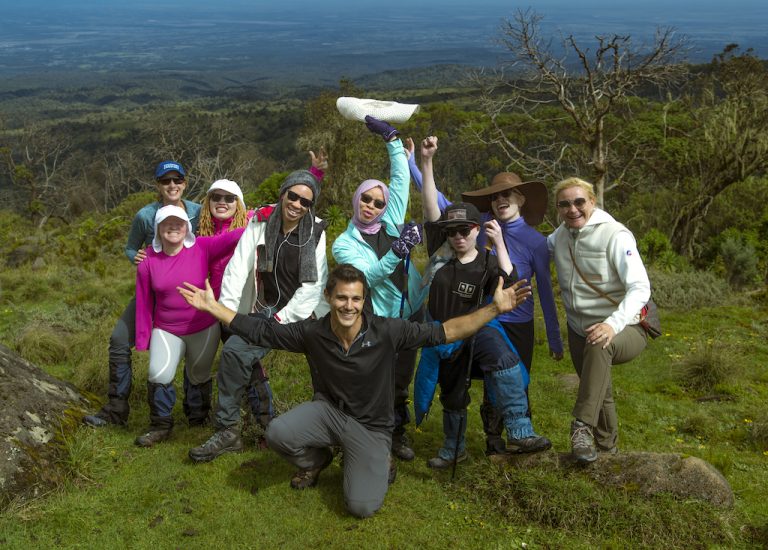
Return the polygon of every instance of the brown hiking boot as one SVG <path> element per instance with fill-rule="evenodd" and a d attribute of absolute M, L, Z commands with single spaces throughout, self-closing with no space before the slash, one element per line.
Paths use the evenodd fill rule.
<path fill-rule="evenodd" d="M 165 429 L 151 430 L 144 434 L 139 436 L 135 440 L 135 445 L 148 448 L 153 446 L 157 443 L 168 440 L 171 436 L 172 428 Z"/>
<path fill-rule="evenodd" d="M 329 449 L 326 448 L 327 456 L 323 463 L 319 467 L 311 469 L 302 469 L 297 471 L 292 478 L 289 485 L 294 489 L 301 490 L 316 486 L 321 472 L 330 465 L 333 459 L 333 455 Z"/>

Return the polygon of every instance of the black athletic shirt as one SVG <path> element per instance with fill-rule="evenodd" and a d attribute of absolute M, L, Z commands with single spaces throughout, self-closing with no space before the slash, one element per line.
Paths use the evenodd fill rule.
<path fill-rule="evenodd" d="M 286 237 L 282 234 L 277 237 L 274 253 L 275 262 L 273 272 L 261 273 L 260 277 L 263 287 L 264 299 L 262 304 L 257 304 L 257 307 L 270 306 L 274 307 L 277 312 L 283 309 L 301 285 L 299 278 L 300 253 L 298 231 L 293 231 Z M 314 254 L 315 241 L 311 238 L 305 246 L 311 247 Z"/>
<path fill-rule="evenodd" d="M 431 323 L 417 323 L 406 320 L 363 314 L 363 328 L 348 350 L 344 350 L 331 328 L 329 314 L 320 319 L 281 324 L 273 319 L 268 320 L 237 314 L 229 327 L 252 344 L 305 354 L 310 368 L 315 400 L 323 400 L 355 418 L 368 429 L 388 433 L 394 428 L 394 355 L 402 349 L 413 349 L 445 343 L 445 333 L 442 325 Z"/>

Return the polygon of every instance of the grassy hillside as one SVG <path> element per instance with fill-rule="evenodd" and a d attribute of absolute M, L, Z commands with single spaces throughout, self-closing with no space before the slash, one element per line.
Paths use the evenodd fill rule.
<path fill-rule="evenodd" d="M 471 459 L 459 468 L 456 479 L 425 466 L 441 442 L 439 403 L 420 430 L 409 427 L 418 459 L 402 464 L 381 511 L 369 520 L 358 521 L 345 514 L 341 493 L 341 470 L 337 462 L 323 473 L 318 488 L 297 493 L 287 486 L 293 469 L 271 452 L 255 448 L 258 431 L 249 419 L 245 453 L 223 457 L 209 464 L 195 465 L 186 458 L 187 450 L 207 439 L 210 429 L 186 427 L 179 404 L 175 413 L 177 427 L 173 440 L 150 450 L 135 448 L 133 441 L 149 421 L 144 390 L 147 354 L 137 353 L 131 418 L 127 429 L 79 430 L 66 436 L 61 462 L 65 474 L 46 496 L 27 503 L 12 502 L 0 514 L 0 548 L 161 548 L 260 547 L 483 548 L 700 547 L 746 548 L 768 545 L 768 510 L 762 493 L 768 484 L 768 372 L 768 315 L 749 298 L 709 292 L 703 282 L 690 284 L 660 276 L 654 279 L 659 296 L 685 287 L 693 298 L 685 309 L 662 308 L 665 337 L 651 343 L 639 359 L 614 369 L 614 385 L 621 424 L 621 450 L 673 452 L 701 457 L 717 466 L 736 491 L 736 508 L 722 511 L 702 503 L 665 496 L 645 498 L 628 486 L 620 490 L 597 486 L 578 471 L 553 471 L 541 466 L 523 472 L 496 466 L 483 457 L 484 442 L 478 410 L 481 387 L 474 383 L 468 437 Z M 0 213 L 0 255 L 20 263 L 0 272 L 0 341 L 52 373 L 102 397 L 106 387 L 106 360 L 109 332 L 132 291 L 133 271 L 120 253 L 130 215 L 146 197 L 139 194 L 108 214 L 85 217 L 73 225 L 36 233 L 22 218 Z M 557 453 L 569 450 L 568 427 L 575 393 L 569 359 L 556 363 L 548 358 L 541 319 L 537 319 L 537 342 L 531 393 L 536 429 L 551 438 Z M 272 353 L 267 363 L 280 412 L 312 396 L 305 359 L 289 353 Z M 34 238 L 35 250 L 22 260 L 10 253 Z"/>

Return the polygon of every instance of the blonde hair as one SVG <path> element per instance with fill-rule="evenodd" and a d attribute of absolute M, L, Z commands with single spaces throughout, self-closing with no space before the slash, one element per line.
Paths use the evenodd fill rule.
<path fill-rule="evenodd" d="M 210 201 L 211 193 L 208 193 L 203 201 L 199 219 L 197 236 L 211 236 L 215 234 L 215 227 L 210 210 Z M 248 224 L 247 212 L 240 200 L 235 199 L 236 209 L 232 219 L 228 232 L 238 228 L 244 227 Z"/>
<path fill-rule="evenodd" d="M 560 181 L 555 186 L 553 191 L 555 202 L 558 196 L 561 191 L 574 187 L 579 187 L 585 191 L 589 199 L 595 201 L 596 197 L 593 184 L 576 177 L 571 177 Z"/>

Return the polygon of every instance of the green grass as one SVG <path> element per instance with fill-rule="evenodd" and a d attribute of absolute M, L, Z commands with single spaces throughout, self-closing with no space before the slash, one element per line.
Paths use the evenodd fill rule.
<path fill-rule="evenodd" d="M 418 459 L 402 464 L 380 512 L 363 522 L 346 515 L 341 492 L 342 476 L 337 461 L 323 473 L 318 488 L 296 493 L 287 484 L 293 469 L 270 451 L 258 450 L 253 443 L 258 430 L 248 427 L 245 453 L 224 456 L 209 464 L 194 465 L 187 459 L 187 450 L 208 438 L 210 429 L 186 427 L 179 403 L 175 412 L 177 427 L 171 441 L 149 450 L 136 448 L 132 440 L 147 426 L 148 412 L 145 402 L 146 354 L 136 354 L 132 412 L 128 428 L 82 429 L 61 436 L 63 481 L 44 496 L 25 503 L 14 501 L 0 513 L 0 548 L 140 548 L 281 547 L 398 548 L 421 547 L 454 548 L 590 548 L 595 547 L 748 548 L 768 545 L 768 507 L 763 496 L 768 483 L 768 418 L 764 412 L 768 396 L 768 328 L 765 311 L 744 306 L 682 311 L 661 311 L 666 336 L 652 342 L 637 360 L 614 368 L 614 388 L 620 420 L 621 450 L 671 452 L 702 457 L 723 471 L 737 496 L 733 510 L 720 510 L 703 503 L 668 496 L 642 497 L 630 488 L 612 489 L 598 486 L 577 471 L 556 470 L 544 465 L 522 471 L 494 466 L 483 456 L 484 440 L 479 415 L 480 383 L 474 382 L 468 432 L 469 461 L 461 466 L 453 482 L 448 472 L 433 472 L 424 465 L 440 445 L 442 436 L 439 403 L 419 430 L 409 428 Z M 117 263 L 109 285 L 99 287 L 100 275 L 87 269 L 78 274 L 79 285 L 52 287 L 56 270 L 35 274 L 22 271 L 2 274 L 3 288 L 43 298 L 32 302 L 11 300 L 6 292 L 0 302 L 0 341 L 13 345 L 30 325 L 45 323 L 67 335 L 69 352 L 59 358 L 42 357 L 44 369 L 100 396 L 106 386 L 106 352 L 110 329 L 128 296 L 130 272 Z M 568 429 L 575 393 L 563 380 L 574 371 L 568 358 L 558 363 L 548 359 L 542 320 L 537 318 L 537 340 L 531 394 L 536 430 L 551 438 L 557 452 L 569 450 Z M 274 352 L 267 361 L 279 412 L 311 397 L 311 386 L 303 357 Z M 708 346 L 729 350 L 718 359 L 728 363 L 713 388 L 688 384 L 682 374 L 685 360 Z M 33 340 L 25 350 L 35 353 Z"/>

